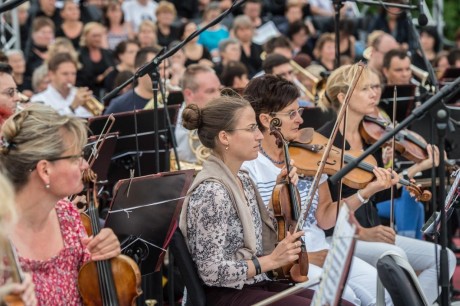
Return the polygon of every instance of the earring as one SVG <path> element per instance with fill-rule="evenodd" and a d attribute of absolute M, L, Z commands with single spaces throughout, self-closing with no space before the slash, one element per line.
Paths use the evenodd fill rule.
<path fill-rule="evenodd" d="M 225 150 L 228 150 L 229 148 L 229 144 L 227 144 L 225 148 Z"/>
<path fill-rule="evenodd" d="M 50 184 L 45 184 L 45 188 L 48 189 L 50 188 Z"/>

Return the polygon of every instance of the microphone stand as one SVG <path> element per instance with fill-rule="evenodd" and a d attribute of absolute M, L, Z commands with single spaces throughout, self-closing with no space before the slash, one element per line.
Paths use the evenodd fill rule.
<path fill-rule="evenodd" d="M 391 131 L 384 135 L 375 143 L 365 150 L 363 154 L 349 163 L 335 174 L 328 179 L 333 183 L 336 183 L 354 168 L 369 155 L 373 153 L 391 138 L 415 120 L 421 117 L 436 106 L 435 115 L 436 125 L 438 132 L 440 156 L 440 162 L 438 168 L 440 187 L 440 195 L 443 200 L 445 196 L 445 172 L 444 145 L 444 141 L 449 119 L 449 111 L 443 102 L 460 91 L 460 76 L 455 81 L 444 87 L 436 94 L 419 107 L 413 110 L 410 115 Z M 442 289 L 441 298 L 441 305 L 449 305 L 449 281 L 447 249 L 447 230 L 446 215 L 444 209 L 441 209 L 441 246 L 440 281 Z"/>
<path fill-rule="evenodd" d="M 114 89 L 101 99 L 107 101 L 114 97 L 125 87 L 132 83 L 137 79 L 147 74 L 148 74 L 152 81 L 153 98 L 154 106 L 155 151 L 155 169 L 157 173 L 159 170 L 159 151 L 158 118 L 158 96 L 157 98 L 158 91 L 159 77 L 158 68 L 161 62 L 173 55 L 186 44 L 207 29 L 217 24 L 225 18 L 229 14 L 246 2 L 246 0 L 237 0 L 233 2 L 232 6 L 206 25 L 191 34 L 184 40 L 172 48 L 162 54 L 157 55 L 153 60 L 139 68 L 134 75 L 122 84 Z M 179 159 L 177 155 L 177 151 L 174 151 L 177 163 L 179 164 Z"/>

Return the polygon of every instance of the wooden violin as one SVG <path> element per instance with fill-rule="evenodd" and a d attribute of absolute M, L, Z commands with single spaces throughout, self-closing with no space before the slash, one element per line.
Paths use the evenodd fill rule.
<path fill-rule="evenodd" d="M 300 196 L 296 187 L 290 181 L 285 181 L 276 185 L 272 193 L 272 202 L 274 214 L 278 224 L 278 242 L 282 241 L 286 236 L 288 231 L 294 233 L 298 221 L 301 216 Z M 295 266 L 294 263 L 281 267 L 275 271 L 278 279 L 288 279 L 296 281 L 306 281 L 308 272 L 308 256 L 305 244 L 300 238 L 302 252 L 299 255 L 299 260 Z M 279 148 L 283 147 L 286 169 L 289 174 L 291 169 L 289 152 L 287 142 L 284 138 L 280 130 L 281 122 L 278 118 L 273 118 L 270 123 L 270 134 L 274 135 L 276 139 L 276 143 Z"/>
<path fill-rule="evenodd" d="M 292 142 L 289 146 L 289 152 L 291 157 L 296 161 L 296 165 L 299 174 L 307 176 L 313 176 L 316 172 L 322 157 L 324 149 L 327 144 L 329 139 L 320 134 L 315 132 L 310 143 L 300 143 Z M 362 189 L 374 179 L 373 169 L 378 165 L 373 155 L 369 155 L 364 161 L 358 164 L 358 167 L 349 172 L 343 179 L 343 183 L 348 186 L 355 189 Z M 333 145 L 324 165 L 324 173 L 331 175 L 335 174 L 340 168 L 340 162 L 341 150 Z M 428 190 L 423 190 L 414 183 L 404 179 L 400 179 L 399 183 L 407 188 L 410 192 L 414 194 L 417 200 L 428 201 L 431 199 L 431 194 Z M 344 155 L 344 159 L 346 163 L 351 161 L 362 153 L 361 152 L 351 151 L 347 150 Z"/>
<path fill-rule="evenodd" d="M 403 157 L 416 163 L 418 163 L 428 158 L 427 148 L 428 144 L 420 135 L 410 130 L 405 129 L 395 134 L 395 150 L 400 153 Z M 369 116 L 365 116 L 362 121 L 359 128 L 360 133 L 364 140 L 368 144 L 373 144 L 385 134 L 393 131 L 393 125 L 382 117 L 378 118 L 374 118 Z"/>
<path fill-rule="evenodd" d="M 142 292 L 140 288 L 141 280 L 141 276 L 139 268 L 135 262 L 129 257 L 124 255 L 120 255 L 109 260 L 93 261 L 88 261 L 81 267 L 78 277 L 78 286 L 84 304 L 96 306 L 128 306 L 135 305 L 136 299 Z M 87 189 L 88 212 L 91 222 L 91 230 L 93 235 L 97 235 L 100 231 L 100 227 L 97 204 L 97 193 L 95 184 L 96 180 L 96 175 L 91 170 L 87 169 L 84 174 L 84 180 L 92 182 L 93 186 Z"/>

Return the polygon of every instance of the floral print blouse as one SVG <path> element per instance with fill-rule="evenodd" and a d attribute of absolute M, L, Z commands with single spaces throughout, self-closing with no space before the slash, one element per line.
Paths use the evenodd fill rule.
<path fill-rule="evenodd" d="M 83 263 L 90 259 L 90 254 L 82 245 L 80 239 L 87 236 L 86 232 L 81 221 L 79 213 L 75 206 L 72 203 L 62 200 L 57 203 L 56 208 L 64 244 L 64 248 L 55 256 L 47 260 L 35 260 L 24 258 L 18 254 L 20 263 L 24 271 L 32 273 L 33 281 L 35 285 L 35 290 L 39 305 L 65 305 L 69 306 L 82 304 L 77 285 L 77 279 L 79 270 Z"/>
<path fill-rule="evenodd" d="M 208 180 L 200 184 L 190 195 L 187 214 L 187 220 L 188 246 L 191 254 L 197 266 L 199 274 L 205 285 L 240 289 L 246 284 L 252 284 L 269 279 L 264 272 L 248 280 L 247 275 L 248 265 L 244 259 L 238 260 L 235 255 L 239 249 L 244 247 L 244 241 L 242 225 L 227 189 L 220 182 Z M 238 176 L 242 183 L 247 204 L 251 209 L 257 243 L 257 256 L 263 256 L 262 235 L 262 222 L 256 199 L 256 194 L 247 173 L 239 172 Z"/>

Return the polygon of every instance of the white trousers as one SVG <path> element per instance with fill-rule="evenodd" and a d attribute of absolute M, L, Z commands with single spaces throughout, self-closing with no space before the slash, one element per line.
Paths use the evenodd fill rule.
<path fill-rule="evenodd" d="M 376 305 L 376 288 L 377 272 L 375 268 L 354 255 L 352 261 L 346 285 L 342 294 L 342 298 L 356 305 L 369 306 Z M 321 276 L 322 270 L 320 267 L 310 264 L 309 267 L 308 277 L 311 279 L 316 278 Z M 387 305 L 392 305 L 391 299 L 387 293 L 385 296 Z M 317 289 L 317 285 L 311 289 Z"/>
<path fill-rule="evenodd" d="M 380 256 L 385 252 L 391 250 L 396 252 L 407 260 L 417 274 L 421 287 L 430 303 L 434 303 L 440 292 L 438 288 L 438 274 L 440 246 L 433 243 L 397 235 L 395 245 L 385 243 L 375 242 L 357 241 L 354 255 L 358 257 L 375 267 Z M 449 274 L 449 279 L 453 275 L 456 264 L 456 257 L 452 251 L 448 248 Z M 438 259 L 438 264 L 436 264 L 436 255 Z"/>

